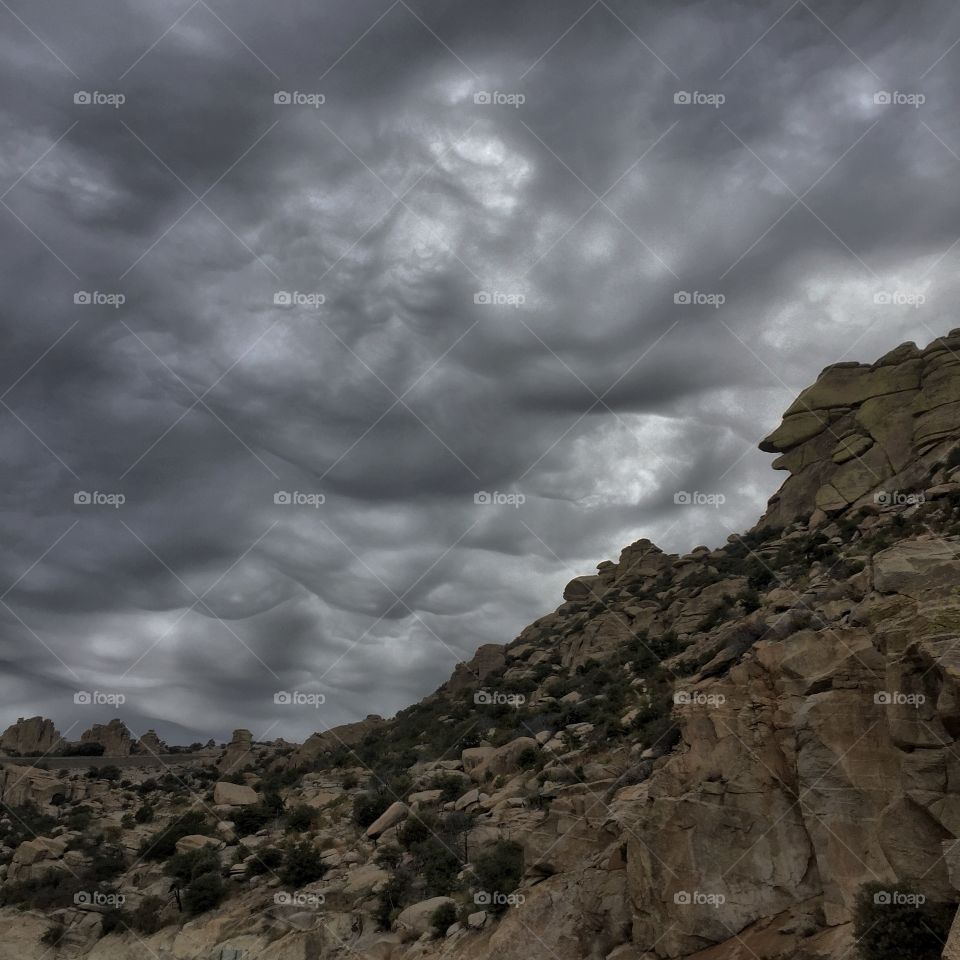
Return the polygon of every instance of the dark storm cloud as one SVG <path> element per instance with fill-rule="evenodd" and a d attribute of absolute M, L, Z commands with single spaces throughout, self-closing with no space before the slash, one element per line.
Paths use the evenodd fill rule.
<path fill-rule="evenodd" d="M 754 445 L 826 362 L 873 358 L 904 339 L 928 340 L 953 325 L 958 200 L 946 185 L 960 161 L 955 111 L 960 17 L 951 5 L 777 4 L 490 3 L 210 4 L 48 3 L 0 10 L 4 99 L 0 237 L 4 326 L 2 436 L 9 477 L 0 507 L 4 543 L 0 650 L 9 715 L 42 712 L 67 723 L 109 719 L 73 709 L 76 689 L 122 690 L 133 727 L 176 721 L 187 738 L 249 727 L 257 735 L 294 737 L 374 711 L 389 713 L 430 691 L 482 642 L 503 642 L 556 603 L 563 583 L 642 535 L 678 551 L 749 526 L 779 481 Z M 320 710 L 278 709 L 272 694 L 293 688 L 325 694 Z M 675 492 L 723 492 L 722 509 L 676 506 Z M 923 309 L 876 305 L 877 291 L 922 292 Z M 524 494 L 521 507 L 474 504 L 478 491 Z M 74 104 L 76 91 L 124 94 L 123 106 Z M 73 304 L 77 291 L 124 295 L 123 306 Z M 273 103 L 277 91 L 324 95 L 322 107 Z M 73 503 L 77 491 L 124 495 L 122 506 Z M 674 303 L 680 291 L 724 296 L 722 307 Z M 325 496 L 323 505 L 274 503 L 278 491 Z M 875 103 L 878 91 L 925 96 L 923 105 Z M 675 103 L 678 92 L 725 97 L 721 105 Z M 524 100 L 520 105 L 474 103 L 481 90 Z M 301 306 L 274 302 L 281 291 L 307 298 Z M 520 306 L 475 304 L 482 292 Z"/>

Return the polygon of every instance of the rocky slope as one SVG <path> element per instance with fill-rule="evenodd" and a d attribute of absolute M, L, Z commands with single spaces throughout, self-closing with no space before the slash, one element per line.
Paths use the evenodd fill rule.
<path fill-rule="evenodd" d="M 240 730 L 214 765 L 190 761 L 169 770 L 80 773 L 4 770 L 0 957 L 43 957 L 58 937 L 60 954 L 104 959 L 121 957 L 409 960 L 553 957 L 562 960 L 811 960 L 857 956 L 854 917 L 864 888 L 879 911 L 905 897 L 924 897 L 950 921 L 960 885 L 960 375 L 960 330 L 921 350 L 906 344 L 872 365 L 843 364 L 827 368 L 762 445 L 790 475 L 757 527 L 719 547 L 670 556 L 645 539 L 566 586 L 563 604 L 504 646 L 486 645 L 435 694 L 389 721 L 376 717 L 317 735 L 299 748 L 255 742 Z M 960 958 L 960 924 L 955 924 L 944 957 Z M 53 876 L 73 900 L 41 895 Z M 170 883 L 179 876 L 187 909 L 178 911 Z M 118 850 L 112 870 L 103 866 L 104 847 Z M 918 937 L 914 957 L 930 956 Z M 225 884 L 207 903 L 200 893 Z"/>

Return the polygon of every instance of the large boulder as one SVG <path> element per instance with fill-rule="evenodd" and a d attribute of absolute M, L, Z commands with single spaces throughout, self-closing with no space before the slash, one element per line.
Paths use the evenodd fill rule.
<path fill-rule="evenodd" d="M 396 801 L 388 807 L 386 811 L 367 828 L 366 834 L 368 838 L 375 838 L 387 830 L 396 825 L 408 817 L 410 809 L 406 804 L 400 801 Z"/>
<path fill-rule="evenodd" d="M 106 724 L 94 724 L 90 729 L 83 732 L 81 736 L 81 742 L 85 744 L 96 743 L 103 747 L 103 756 L 108 757 L 128 756 L 132 752 L 133 742 L 130 732 L 124 723 L 119 719 L 114 719 Z"/>
<path fill-rule="evenodd" d="M 433 930 L 432 917 L 438 908 L 447 904 L 456 906 L 456 902 L 452 897 L 438 896 L 412 905 L 403 910 L 399 915 L 396 922 L 398 930 L 404 935 L 413 938 L 421 936 Z"/>
<path fill-rule="evenodd" d="M 259 797 L 255 790 L 249 786 L 236 784 L 226 781 L 220 781 L 215 784 L 214 791 L 214 804 L 225 806 L 247 806 L 259 803 Z"/>

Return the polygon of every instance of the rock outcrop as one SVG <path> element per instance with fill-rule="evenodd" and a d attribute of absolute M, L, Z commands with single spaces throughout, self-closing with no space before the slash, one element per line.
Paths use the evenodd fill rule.
<path fill-rule="evenodd" d="M 61 738 L 54 725 L 53 721 L 39 716 L 27 718 L 19 718 L 16 723 L 7 728 L 0 737 L 0 751 L 8 755 L 23 756 L 35 756 L 47 754 L 59 749 L 62 744 Z"/>
<path fill-rule="evenodd" d="M 814 516 L 818 520 L 856 505 L 917 497 L 930 485 L 931 475 L 960 436 L 960 328 L 920 350 L 912 342 L 899 346 L 872 365 L 845 362 L 826 367 L 815 384 L 803 391 L 784 415 L 782 424 L 760 444 L 763 451 L 782 454 L 772 465 L 791 474 L 769 506 L 762 523 L 780 525 Z"/>
<path fill-rule="evenodd" d="M 81 733 L 81 743 L 86 744 L 97 743 L 103 747 L 103 755 L 110 757 L 129 756 L 134 746 L 130 732 L 124 723 L 119 719 L 114 719 L 105 724 L 95 724 L 88 730 Z"/>

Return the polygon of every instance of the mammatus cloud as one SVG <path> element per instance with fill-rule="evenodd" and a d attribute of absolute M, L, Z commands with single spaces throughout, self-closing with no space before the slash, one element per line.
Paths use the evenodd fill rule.
<path fill-rule="evenodd" d="M 624 2 L 483 5 L 476 9 L 426 2 L 328 4 L 321 9 L 183 0 L 177 5 L 14 3 L 1 12 L 4 146 L 0 157 L 4 324 L 0 424 L 9 480 L 1 494 L 3 691 L 10 711 L 72 719 L 75 689 L 123 690 L 132 724 L 167 718 L 205 736 L 248 725 L 256 735 L 295 737 L 372 712 L 390 713 L 431 690 L 482 642 L 508 642 L 522 625 L 554 606 L 563 583 L 641 535 L 679 551 L 751 524 L 778 481 L 754 445 L 826 362 L 874 357 L 906 338 L 925 342 L 955 324 L 957 200 L 944 184 L 960 158 L 956 111 L 960 18 L 954 9 L 787 4 L 775 9 L 693 4 L 641 10 Z M 293 688 L 325 693 L 322 709 L 278 710 L 272 693 Z"/>

